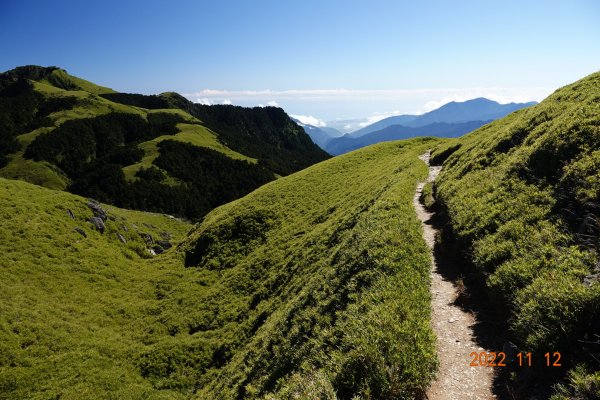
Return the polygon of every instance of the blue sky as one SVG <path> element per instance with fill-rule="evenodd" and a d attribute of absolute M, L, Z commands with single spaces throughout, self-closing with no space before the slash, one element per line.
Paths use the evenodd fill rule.
<path fill-rule="evenodd" d="M 242 105 L 278 104 L 291 114 L 310 116 L 320 120 L 380 118 L 385 115 L 427 111 L 447 101 L 483 96 L 502 101 L 540 100 L 555 89 L 600 69 L 600 2 L 592 0 L 551 1 L 311 1 L 111 1 L 47 1 L 1 0 L 0 8 L 0 70 L 6 70 L 24 64 L 57 65 L 73 74 L 120 91 L 150 94 L 176 90 L 195 101 L 216 103 L 229 102 Z"/>

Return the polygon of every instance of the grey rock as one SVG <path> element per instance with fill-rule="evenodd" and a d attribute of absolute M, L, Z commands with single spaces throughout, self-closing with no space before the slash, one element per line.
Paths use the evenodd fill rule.
<path fill-rule="evenodd" d="M 67 214 L 68 214 L 70 218 L 74 220 L 75 218 L 74 214 L 73 213 L 70 209 L 67 209 Z"/>
<path fill-rule="evenodd" d="M 166 250 L 172 247 L 172 245 L 169 241 L 163 240 L 157 240 L 156 243 L 159 246 L 165 250 Z"/>
<path fill-rule="evenodd" d="M 153 246 L 152 249 L 153 250 L 155 254 L 160 254 L 164 252 L 164 249 L 161 247 L 157 245 L 155 246 Z"/>
<path fill-rule="evenodd" d="M 106 221 L 108 217 L 106 212 L 101 206 L 99 202 L 93 199 L 88 199 L 88 201 L 87 205 L 93 212 L 95 217 L 97 217 L 103 220 L 104 221 Z"/>
<path fill-rule="evenodd" d="M 116 234 L 118 238 L 121 242 L 125 244 L 126 242 L 127 244 L 127 241 L 125 237 L 120 233 L 116 232 L 118 233 Z"/>
<path fill-rule="evenodd" d="M 87 236 L 86 232 L 82 229 L 78 227 L 76 227 L 73 229 L 76 233 L 77 232 L 83 236 L 83 237 L 87 238 Z"/>
<path fill-rule="evenodd" d="M 92 224 L 99 232 L 103 234 L 105 230 L 105 225 L 103 221 L 100 217 L 93 217 L 88 220 L 92 223 Z"/>
<path fill-rule="evenodd" d="M 142 237 L 146 244 L 152 244 L 154 241 L 151 235 L 147 233 L 141 232 L 140 235 Z"/>

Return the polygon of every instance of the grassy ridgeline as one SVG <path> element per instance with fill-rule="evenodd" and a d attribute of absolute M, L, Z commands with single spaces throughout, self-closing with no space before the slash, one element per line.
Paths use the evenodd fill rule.
<path fill-rule="evenodd" d="M 532 351 L 540 365 L 546 352 L 561 351 L 564 369 L 540 369 L 534 377 L 539 380 L 541 375 L 553 380 L 578 363 L 580 368 L 571 373 L 572 387 L 560 389 L 567 396 L 588 396 L 600 389 L 600 374 L 590 372 L 600 370 L 600 285 L 597 281 L 600 221 L 598 208 L 600 204 L 600 72 L 557 91 L 537 106 L 516 112 L 505 118 L 492 123 L 460 139 L 445 142 L 434 153 L 433 162 L 445 162 L 437 184 L 437 196 L 447 213 L 453 234 L 482 276 L 493 299 L 507 314 L 513 338 L 523 351 Z"/>
<path fill-rule="evenodd" d="M 413 398 L 427 386 L 435 369 L 434 337 L 429 324 L 429 256 L 411 203 L 416 182 L 425 178 L 427 169 L 417 156 L 436 143 L 429 139 L 412 141 L 381 144 L 328 161 L 266 185 L 245 197 L 212 211 L 179 246 L 153 259 L 144 259 L 143 242 L 133 227 L 153 226 L 179 239 L 190 226 L 155 214 L 109 209 L 117 220 L 110 220 L 104 236 L 90 229 L 85 220 L 92 215 L 83 198 L 18 182 L 1 180 L 0 207 L 4 215 L 0 230 L 2 280 L 0 284 L 0 397 L 13 398 L 224 398 L 301 398 L 312 397 Z M 123 232 L 122 224 L 128 225 L 127 244 L 120 243 L 115 232 Z M 72 229 L 78 225 L 89 232 L 86 240 Z M 76 220 L 68 218 L 66 208 L 73 210 Z"/>
<path fill-rule="evenodd" d="M 188 269 L 195 270 L 204 288 L 195 292 L 173 287 L 174 296 L 164 302 L 162 320 L 169 321 L 168 330 L 184 341 L 166 337 L 150 347 L 144 359 L 143 371 L 158 387 L 180 385 L 193 375 L 199 398 L 305 398 L 310 395 L 375 398 L 411 398 L 427 386 L 435 367 L 434 338 L 429 326 L 429 257 L 411 202 L 416 182 L 426 176 L 427 168 L 417 157 L 433 142 L 418 140 L 413 142 L 383 144 L 322 163 L 263 187 L 249 195 L 210 213 L 183 244 Z M 184 356 L 194 349 L 206 350 L 191 363 Z M 179 308 L 177 304 L 198 304 L 192 311 Z M 181 360 L 173 362 L 172 354 L 181 354 Z"/>

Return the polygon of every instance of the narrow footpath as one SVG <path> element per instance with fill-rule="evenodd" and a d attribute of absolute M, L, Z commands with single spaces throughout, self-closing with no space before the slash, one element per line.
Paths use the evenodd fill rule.
<path fill-rule="evenodd" d="M 428 212 L 419 200 L 424 184 L 433 181 L 442 168 L 429 165 L 430 151 L 418 157 L 429 166 L 429 174 L 427 181 L 418 184 L 413 202 L 418 217 L 422 222 L 424 238 L 431 250 L 432 260 L 431 278 L 432 308 L 432 327 L 437 337 L 437 349 L 439 364 L 438 374 L 425 396 L 429 400 L 496 399 L 492 392 L 493 368 L 487 367 L 474 367 L 469 365 L 474 357 L 469 355 L 473 352 L 479 353 L 488 350 L 479 346 L 474 339 L 473 327 L 476 318 L 470 313 L 465 311 L 455 304 L 458 293 L 456 285 L 439 274 L 438 265 L 434 251 L 434 246 L 437 230 L 431 223 L 432 213 Z"/>

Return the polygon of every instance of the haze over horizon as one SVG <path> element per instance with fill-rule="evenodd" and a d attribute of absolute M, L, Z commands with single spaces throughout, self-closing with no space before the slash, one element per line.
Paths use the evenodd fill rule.
<path fill-rule="evenodd" d="M 272 1 L 213 3 L 185 1 L 169 4 L 156 0 L 145 2 L 143 6 L 112 0 L 96 4 L 73 1 L 48 2 L 7 0 L 0 5 L 0 41 L 3 51 L 0 67 L 3 71 L 25 64 L 56 65 L 75 75 L 121 91 L 150 94 L 176 90 L 193 101 L 207 104 L 268 105 L 280 106 L 288 113 L 319 125 L 354 124 L 355 129 L 391 115 L 424 113 L 449 102 L 484 97 L 501 103 L 539 101 L 558 88 L 600 69 L 600 53 L 594 50 L 600 42 L 600 4 L 591 0 L 563 1 L 448 2 L 438 1 L 417 4 L 383 1 L 373 5 L 356 2 L 280 2 Z"/>

